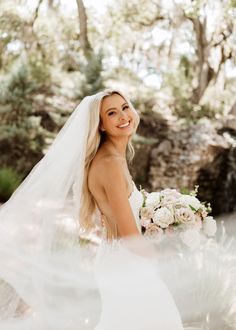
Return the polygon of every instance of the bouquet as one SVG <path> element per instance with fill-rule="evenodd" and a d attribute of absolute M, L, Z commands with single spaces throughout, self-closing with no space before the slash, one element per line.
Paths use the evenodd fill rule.
<path fill-rule="evenodd" d="M 140 209 L 139 214 L 140 221 L 144 235 L 154 238 L 160 239 L 164 237 L 163 235 L 171 236 L 178 235 L 183 243 L 192 249 L 194 249 L 199 246 L 202 232 L 206 237 L 211 237 L 215 235 L 217 227 L 216 222 L 213 217 L 208 215 L 211 210 L 210 204 L 202 203 L 199 200 L 196 196 L 197 194 L 198 186 L 196 186 L 194 191 L 192 191 L 188 194 L 182 194 L 175 189 L 165 189 L 159 192 L 148 193 L 144 190 L 141 190 L 143 197 L 143 203 Z"/>

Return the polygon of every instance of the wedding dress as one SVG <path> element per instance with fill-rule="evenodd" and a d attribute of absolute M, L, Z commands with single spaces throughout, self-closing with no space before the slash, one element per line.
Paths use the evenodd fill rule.
<path fill-rule="evenodd" d="M 178 330 L 183 329 L 179 313 L 172 296 L 158 273 L 158 264 L 151 259 L 138 254 L 127 248 L 122 239 L 118 239 L 113 242 L 108 244 L 104 241 L 100 245 L 97 255 L 95 272 L 100 292 L 102 304 L 102 311 L 99 323 L 94 330 Z M 134 188 L 129 200 L 136 221 L 137 227 L 141 230 L 140 224 L 138 219 L 139 215 L 139 209 L 143 201 L 142 193 L 136 187 L 133 182 Z"/>
<path fill-rule="evenodd" d="M 234 238 L 224 234 L 219 234 L 218 240 L 206 240 L 196 251 L 190 251 L 185 248 L 177 237 L 165 238 L 161 242 L 155 241 L 156 250 L 150 259 L 148 255 L 149 243 L 140 239 L 136 240 L 118 239 L 109 244 L 104 240 L 100 245 L 97 252 L 95 270 L 95 277 L 100 292 L 101 306 L 100 319 L 94 330 L 127 330 L 176 330 L 180 329 L 191 330 L 236 330 L 236 288 L 234 284 L 236 273 L 236 243 Z M 134 189 L 129 199 L 130 205 L 134 214 L 137 226 L 140 230 L 138 213 L 142 200 L 142 195 L 134 184 Z"/>

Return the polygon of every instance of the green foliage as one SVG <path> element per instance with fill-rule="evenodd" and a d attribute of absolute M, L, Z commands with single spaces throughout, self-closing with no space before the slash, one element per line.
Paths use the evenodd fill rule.
<path fill-rule="evenodd" d="M 0 169 L 0 202 L 3 203 L 7 201 L 15 190 L 18 187 L 22 180 L 22 176 L 21 176 L 13 169 L 9 167 L 4 167 Z"/>
<path fill-rule="evenodd" d="M 201 8 L 206 4 L 207 0 L 194 0 L 190 2 L 192 3 L 185 4 L 183 7 L 184 7 L 185 15 L 192 19 L 196 18 L 200 16 Z"/>
<path fill-rule="evenodd" d="M 101 51 L 97 54 L 95 54 L 91 52 L 88 57 L 85 65 L 81 66 L 81 70 L 84 75 L 84 79 L 80 84 L 79 89 L 78 87 L 77 97 L 81 99 L 82 98 L 88 95 L 90 95 L 95 94 L 95 93 L 104 89 L 104 84 L 102 75 L 103 67 L 102 61 L 103 59 L 103 55 Z"/>
<path fill-rule="evenodd" d="M 47 88 L 48 89 L 50 85 L 50 75 L 48 67 L 37 56 L 33 54 L 25 58 L 23 56 L 12 66 L 12 70 L 8 75 L 5 80 L 5 84 L 3 84 L 0 93 L 0 98 L 1 112 L 5 112 L 3 107 L 11 105 L 12 111 L 7 111 L 7 119 L 5 116 L 4 123 L 6 120 L 9 124 L 13 121 L 16 124 L 18 115 L 26 115 L 32 112 L 32 104 L 35 94 L 40 92 Z M 0 117 L 0 121 L 4 119 Z"/>
<path fill-rule="evenodd" d="M 36 89 L 38 93 L 40 90 L 43 91 L 50 89 L 51 82 L 50 67 L 39 54 L 35 53 L 32 53 L 28 58 L 28 62 L 27 66 L 28 70 L 28 80 L 32 83 L 34 83 L 34 89 Z"/>
<path fill-rule="evenodd" d="M 186 195 L 190 194 L 190 189 L 186 187 L 181 187 L 180 189 L 180 193 L 183 194 L 188 194 Z"/>
<path fill-rule="evenodd" d="M 190 99 L 189 99 L 182 97 L 176 93 L 176 95 L 175 93 L 176 99 L 175 103 L 172 107 L 173 114 L 177 116 L 178 118 L 182 118 L 185 119 L 190 122 L 196 122 L 200 119 L 204 117 L 211 119 L 216 119 L 216 116 L 220 114 L 224 115 L 223 114 L 219 109 L 215 109 L 213 108 L 209 105 L 205 104 L 201 105 L 197 104 L 193 104 Z"/>
<path fill-rule="evenodd" d="M 57 0 L 57 6 L 52 6 L 46 1 L 39 11 L 35 21 L 35 7 L 29 6 L 30 0 L 20 1 L 11 0 L 0 3 L 0 122 L 0 166 L 12 166 L 25 175 L 36 161 L 41 158 L 45 144 L 45 131 L 41 125 L 50 131 L 49 125 L 44 125 L 43 121 L 47 116 L 51 118 L 58 116 L 58 121 L 52 120 L 54 134 L 60 122 L 64 122 L 70 109 L 65 100 L 77 100 L 101 90 L 106 86 L 116 87 L 126 90 L 132 97 L 135 107 L 152 118 L 153 113 L 169 114 L 170 110 L 178 117 L 197 122 L 201 117 L 214 118 L 229 108 L 235 97 L 235 78 L 233 74 L 235 67 L 235 0 L 225 1 L 218 0 L 211 2 L 206 0 L 182 1 L 173 2 L 173 6 L 155 1 L 122 0 L 112 1 L 105 16 L 96 10 L 97 3 L 85 6 L 88 19 L 87 36 L 91 46 L 87 54 L 81 47 L 81 35 L 78 12 L 73 12 L 68 4 L 67 10 L 63 10 L 62 4 Z M 208 78 L 209 80 L 199 98 L 193 102 L 193 94 Z M 214 95 L 216 85 L 221 92 Z M 199 79 L 200 73 L 204 71 L 206 75 Z M 38 119 L 38 124 L 33 124 L 34 118 Z M 220 66 L 221 60 L 227 61 Z M 201 67 L 201 58 L 204 65 Z M 205 94 L 206 89 L 211 91 Z"/>
<path fill-rule="evenodd" d="M 233 6 L 231 7 L 236 8 L 236 0 L 231 0 L 230 2 L 230 6 Z"/>
<path fill-rule="evenodd" d="M 9 52 L 8 48 L 9 44 L 13 43 L 17 41 L 19 44 L 19 38 L 21 39 L 23 35 L 24 26 L 24 22 L 19 15 L 18 15 L 12 10 L 6 10 L 2 9 L 0 3 L 0 51 L 1 49 L 0 56 L 0 70 L 2 69 L 6 70 L 11 65 L 13 60 L 17 57 L 18 53 L 21 49 L 19 46 L 19 51 Z"/>
<path fill-rule="evenodd" d="M 192 78 L 193 80 L 193 71 L 191 66 L 191 62 L 189 58 L 185 55 L 183 55 L 182 57 L 181 55 L 179 69 L 181 73 L 181 76 L 183 76 L 187 82 L 191 81 Z"/>
<path fill-rule="evenodd" d="M 1 155 L 0 162 L 0 166 L 14 166 L 15 169 L 24 176 L 27 175 L 35 163 L 41 159 L 43 155 L 43 151 L 42 148 L 45 144 L 44 135 L 36 130 L 30 129 L 26 130 L 25 128 L 18 127 L 15 125 L 0 125 L 0 149 Z M 35 134 L 34 136 L 31 134 Z"/>
<path fill-rule="evenodd" d="M 205 102 L 201 104 L 195 104 L 192 99 L 193 93 L 193 82 L 195 78 L 195 66 L 191 65 L 190 59 L 186 56 L 181 56 L 179 68 L 176 70 L 167 74 L 165 78 L 164 85 L 171 90 L 173 100 L 170 105 L 173 114 L 179 118 L 183 118 L 190 122 L 196 122 L 200 119 L 204 117 L 211 119 L 215 119 L 219 115 L 223 115 L 223 108 L 214 107 L 209 103 Z"/>
<path fill-rule="evenodd" d="M 44 66 L 33 58 L 19 62 L 5 80 L 5 84 L 1 85 L 0 96 L 0 149 L 1 155 L 0 162 L 0 166 L 13 166 L 20 173 L 26 175 L 30 170 L 36 161 L 42 157 L 42 149 L 45 145 L 45 138 L 43 129 L 39 125 L 35 125 L 32 120 L 32 116 L 34 112 L 33 104 L 35 95 L 45 89 L 46 85 L 43 80 L 49 76 Z M 51 81 L 47 78 L 47 84 Z"/>

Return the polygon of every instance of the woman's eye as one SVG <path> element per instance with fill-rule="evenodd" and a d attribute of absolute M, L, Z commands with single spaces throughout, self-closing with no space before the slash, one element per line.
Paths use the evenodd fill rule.
<path fill-rule="evenodd" d="M 128 109 L 130 107 L 128 106 L 124 106 L 123 110 Z"/>
<path fill-rule="evenodd" d="M 109 116 L 113 115 L 115 112 L 113 111 L 111 112 L 109 112 L 108 115 Z"/>

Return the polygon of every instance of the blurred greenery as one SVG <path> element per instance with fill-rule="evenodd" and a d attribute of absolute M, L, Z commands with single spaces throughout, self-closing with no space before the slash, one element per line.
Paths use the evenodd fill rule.
<path fill-rule="evenodd" d="M 5 167 L 7 168 L 1 168 L 0 171 L 0 201 L 3 202 L 7 201 L 12 194 L 19 185 L 22 179 L 22 178 L 14 169 Z"/>
<path fill-rule="evenodd" d="M 14 166 L 15 169 L 24 176 L 28 174 L 35 162 L 39 160 L 43 155 L 42 149 L 45 145 L 45 136 L 43 128 L 38 124 L 37 117 L 34 119 L 34 108 L 32 107 L 35 95 L 43 91 L 47 88 L 47 92 L 50 87 L 49 82 L 49 78 L 44 66 L 38 64 L 37 60 L 30 58 L 26 60 L 19 58 L 10 74 L 6 76 L 0 90 L 0 149 L 1 151 L 0 166 Z"/>
<path fill-rule="evenodd" d="M 84 96 L 94 93 L 106 87 L 115 87 L 125 89 L 130 95 L 135 106 L 144 114 L 169 118 L 182 119 L 188 122 L 196 122 L 203 117 L 218 120 L 229 113 L 236 100 L 236 47 L 236 6 L 235 1 L 221 0 L 168 1 L 168 2 L 137 0 L 111 0 L 105 5 L 99 2 L 88 5 L 86 1 L 42 0 L 5 0 L 0 2 L 0 167 L 13 167 L 24 178 L 35 164 L 43 155 L 48 146 L 75 106 Z"/>

